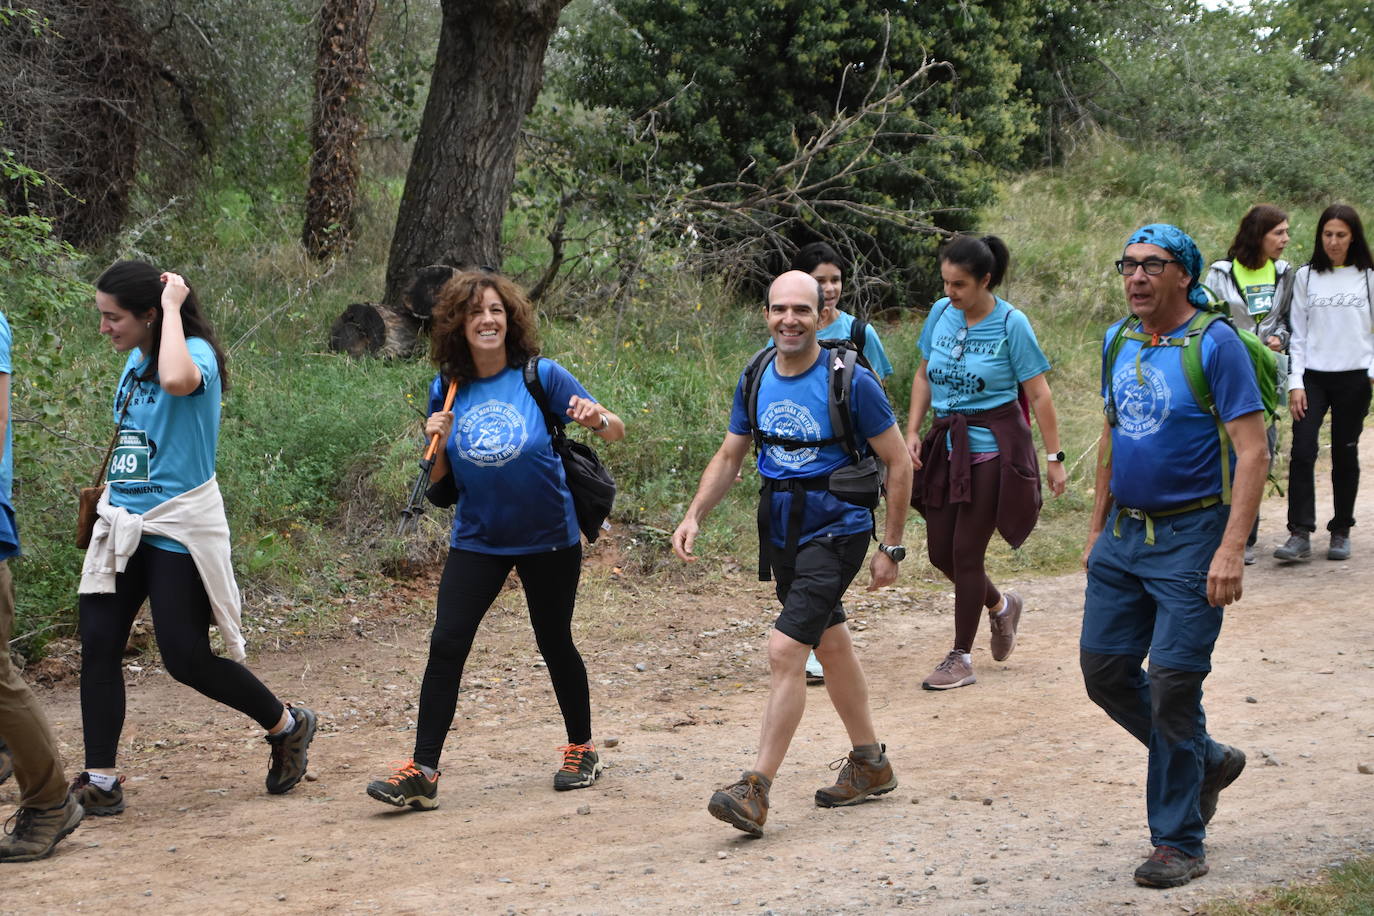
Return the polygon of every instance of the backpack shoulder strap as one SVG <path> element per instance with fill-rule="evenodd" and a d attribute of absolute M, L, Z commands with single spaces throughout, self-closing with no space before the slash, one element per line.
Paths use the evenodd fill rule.
<path fill-rule="evenodd" d="M 1101 387 L 1106 390 L 1104 409 L 1109 426 L 1116 427 L 1116 411 L 1114 393 L 1114 363 L 1130 331 L 1130 325 L 1134 322 L 1138 324 L 1138 319 L 1129 316 L 1117 325 L 1116 331 L 1107 343 L 1107 349 L 1102 361 L 1101 378 Z"/>
<path fill-rule="evenodd" d="M 523 368 L 523 379 L 527 390 L 543 414 L 548 431 L 555 440 L 563 438 L 565 434 L 563 426 L 554 415 L 550 408 L 547 395 L 538 373 L 538 367 L 541 357 L 536 355 L 529 358 Z"/>
<path fill-rule="evenodd" d="M 762 449 L 762 434 L 759 428 L 757 414 L 759 393 L 764 372 L 776 357 L 776 347 L 771 343 L 756 352 L 747 363 L 743 375 L 743 382 L 746 410 L 749 421 L 756 454 Z"/>
<path fill-rule="evenodd" d="M 868 323 L 862 319 L 856 316 L 851 325 L 849 339 L 857 350 L 862 353 L 866 345 L 866 339 Z"/>
<path fill-rule="evenodd" d="M 851 393 L 855 369 L 859 359 L 859 353 L 855 348 L 846 345 L 828 348 L 832 352 L 828 355 L 829 379 L 827 403 L 833 436 L 838 437 L 852 460 L 859 461 L 860 449 L 857 442 Z"/>

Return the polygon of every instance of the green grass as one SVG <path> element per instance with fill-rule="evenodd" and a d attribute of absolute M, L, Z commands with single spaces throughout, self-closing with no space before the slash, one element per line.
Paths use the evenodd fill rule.
<path fill-rule="evenodd" d="M 1369 916 L 1374 913 L 1374 858 L 1364 857 L 1322 872 L 1320 879 L 1315 883 L 1268 891 L 1250 898 L 1208 904 L 1200 911 L 1208 916 Z"/>

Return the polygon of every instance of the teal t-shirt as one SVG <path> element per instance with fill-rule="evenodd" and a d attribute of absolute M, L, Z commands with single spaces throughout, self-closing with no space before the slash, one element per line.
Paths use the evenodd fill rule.
<path fill-rule="evenodd" d="M 1049 370 L 1050 364 L 1040 347 L 1027 317 L 1000 297 L 996 298 L 994 309 L 972 328 L 967 327 L 963 312 L 950 306 L 947 296 L 935 302 L 917 344 L 926 363 L 933 407 L 938 417 L 952 412 L 975 413 L 998 407 L 1017 399 L 1018 385 Z M 971 452 L 998 452 L 996 440 L 990 430 L 971 426 L 968 431 Z"/>
<path fill-rule="evenodd" d="M 894 370 L 876 331 L 872 324 L 868 324 L 865 329 L 863 352 L 865 358 L 880 379 L 885 379 L 892 375 Z M 853 315 L 837 309 L 837 317 L 832 323 L 817 331 L 817 339 L 850 339 L 852 327 L 856 319 Z"/>
<path fill-rule="evenodd" d="M 138 348 L 131 352 L 126 362 L 114 403 L 114 416 L 117 421 L 126 396 L 132 394 L 107 471 L 111 504 L 140 515 L 168 500 L 201 485 L 214 475 L 221 406 L 222 386 L 214 350 L 204 339 L 193 337 L 187 340 L 189 354 L 201 373 L 203 382 L 192 394 L 176 397 L 165 392 L 157 381 L 139 381 L 134 377 L 146 369 L 147 361 Z M 144 539 L 149 545 L 176 552 L 190 553 L 184 546 L 172 539 L 147 534 Z"/>

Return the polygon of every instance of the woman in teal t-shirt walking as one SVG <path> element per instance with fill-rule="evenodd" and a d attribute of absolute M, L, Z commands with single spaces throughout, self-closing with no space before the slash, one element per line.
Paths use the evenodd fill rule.
<path fill-rule="evenodd" d="M 971 653 L 983 607 L 990 617 L 993 660 L 1001 661 L 1012 653 L 1023 601 L 1013 592 L 1000 592 L 985 573 L 985 550 L 996 529 L 1017 547 L 1034 526 L 1040 504 L 1038 467 L 1028 423 L 1018 402 L 1018 389 L 1023 389 L 1039 425 L 1048 463 L 1045 477 L 1056 497 L 1064 492 L 1066 477 L 1053 402 L 1045 375 L 1050 367 L 1025 314 L 994 294 L 1006 271 L 1010 253 L 998 237 L 957 236 L 943 247 L 938 258 L 946 296 L 934 304 L 918 341 L 923 358 L 913 381 L 906 440 L 917 470 L 911 502 L 926 517 L 928 558 L 955 586 L 955 631 L 953 648 L 921 686 L 937 691 L 975 684 Z M 919 433 L 924 419 L 933 410 L 933 422 L 924 440 Z"/>
<path fill-rule="evenodd" d="M 79 622 L 82 647 L 81 702 L 87 768 L 71 786 L 88 815 L 115 815 L 125 810 L 123 779 L 114 768 L 125 717 L 124 650 L 133 620 L 147 599 L 164 667 L 174 679 L 254 719 L 266 732 L 271 751 L 266 787 L 272 795 L 290 791 L 306 773 L 308 747 L 316 731 L 316 716 L 309 708 L 284 704 L 241 663 L 244 653 L 239 627 L 239 593 L 230 567 L 228 526 L 214 473 L 222 394 L 226 387 L 225 358 L 192 290 L 180 276 L 137 261 L 119 261 L 96 279 L 96 303 L 101 329 L 117 352 L 128 354 L 113 403 L 118 432 L 106 474 L 107 486 L 83 571 L 79 601 Z M 211 651 L 208 628 L 219 625 L 230 659 Z M 142 533 L 128 554 L 124 532 Z"/>

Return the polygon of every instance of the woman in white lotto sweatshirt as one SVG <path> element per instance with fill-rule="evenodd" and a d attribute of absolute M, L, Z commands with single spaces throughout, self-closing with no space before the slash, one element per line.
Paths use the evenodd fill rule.
<path fill-rule="evenodd" d="M 1273 553 L 1280 560 L 1304 560 L 1310 558 L 1310 538 L 1316 527 L 1314 471 L 1320 428 L 1329 409 L 1331 416 L 1333 514 L 1326 527 L 1330 533 L 1328 560 L 1347 560 L 1351 553 L 1349 533 L 1355 522 L 1353 514 L 1359 479 L 1358 442 L 1370 404 L 1374 370 L 1374 264 L 1359 216 L 1352 207 L 1336 203 L 1323 211 L 1318 222 L 1312 260 L 1296 272 L 1289 320 L 1291 324 L 1289 402 L 1293 423 L 1293 441 L 1289 472 L 1288 540 Z"/>

